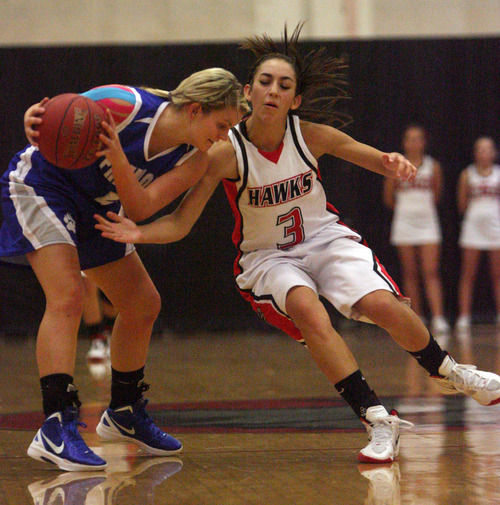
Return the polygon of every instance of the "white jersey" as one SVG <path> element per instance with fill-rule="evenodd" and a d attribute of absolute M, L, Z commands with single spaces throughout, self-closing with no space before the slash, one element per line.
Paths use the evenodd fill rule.
<path fill-rule="evenodd" d="M 299 117 L 289 115 L 281 152 L 274 153 L 277 158 L 273 162 L 246 138 L 246 129 L 244 121 L 230 131 L 229 136 L 236 152 L 239 178 L 233 181 L 225 180 L 224 184 L 236 221 L 233 241 L 242 253 L 265 249 L 276 249 L 285 250 L 302 243 L 317 233 L 328 224 L 338 222 L 339 218 L 334 208 L 327 204 L 326 197 L 319 175 L 317 161 L 309 151 L 301 134 Z M 341 226 L 340 234 L 345 236 L 347 229 L 352 237 L 357 235 L 346 227 Z"/>
<path fill-rule="evenodd" d="M 500 165 L 493 165 L 490 175 L 485 176 L 481 175 L 473 164 L 466 168 L 467 174 L 467 183 L 469 190 L 470 199 L 463 219 L 459 241 L 459 245 L 464 248 L 488 250 L 500 249 Z"/>
<path fill-rule="evenodd" d="M 303 341 L 301 333 L 286 313 L 286 298 L 289 290 L 296 286 L 305 286 L 324 297 L 346 317 L 363 318 L 354 308 L 355 303 L 369 293 L 378 290 L 388 290 L 399 296 L 399 290 L 371 250 L 361 242 L 361 236 L 340 222 L 334 207 L 328 204 L 319 174 L 317 161 L 310 152 L 302 136 L 299 117 L 289 116 L 282 145 L 274 153 L 262 153 L 247 139 L 245 122 L 241 123 L 230 131 L 229 136 L 236 153 L 239 178 L 224 181 L 225 190 L 235 218 L 233 240 L 239 251 L 234 270 L 239 291 L 261 316 L 299 341 Z"/>
<path fill-rule="evenodd" d="M 433 190 L 434 168 L 435 161 L 431 156 L 425 155 L 418 169 L 416 178 L 412 181 L 397 181 L 394 195 L 395 201 L 393 219 L 391 227 L 391 245 L 420 245 L 441 242 L 441 234 L 438 214 Z"/>

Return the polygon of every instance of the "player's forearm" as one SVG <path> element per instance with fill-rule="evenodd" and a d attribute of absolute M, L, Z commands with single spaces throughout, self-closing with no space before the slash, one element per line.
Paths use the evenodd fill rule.
<path fill-rule="evenodd" d="M 178 223 L 173 215 L 167 215 L 149 224 L 138 226 L 140 234 L 135 242 L 136 243 L 145 243 L 164 244 L 178 241 L 185 237 L 189 232 L 190 228 L 183 227 Z"/>
<path fill-rule="evenodd" d="M 366 169 L 384 176 L 393 176 L 393 173 L 385 168 L 382 159 L 383 153 L 377 149 L 365 144 L 358 142 L 354 142 L 345 148 L 345 155 L 347 160 L 354 164 Z"/>
<path fill-rule="evenodd" d="M 121 203 L 127 216 L 136 223 L 149 217 L 155 212 L 151 210 L 150 198 L 147 190 L 141 186 L 135 174 L 133 167 L 127 162 L 113 167 L 113 171 L 114 183 Z"/>
<path fill-rule="evenodd" d="M 141 233 L 140 243 L 169 243 L 178 241 L 187 236 L 203 210 L 204 205 L 196 206 L 196 198 L 193 198 L 192 189 L 184 198 L 175 211 L 153 222 L 146 225 L 138 226 Z"/>
<path fill-rule="evenodd" d="M 182 201 L 174 212 L 155 221 L 147 225 L 140 226 L 141 236 L 140 241 L 144 243 L 168 243 L 180 240 L 188 235 L 194 225 L 200 216 L 207 202 L 210 198 L 218 184 L 218 179 L 206 176 L 187 192 Z"/>

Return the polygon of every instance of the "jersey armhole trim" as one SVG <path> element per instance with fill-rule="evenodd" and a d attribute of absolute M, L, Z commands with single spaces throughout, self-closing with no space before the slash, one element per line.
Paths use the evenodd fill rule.
<path fill-rule="evenodd" d="M 318 169 L 311 161 L 304 151 L 303 146 L 302 146 L 297 133 L 297 129 L 301 130 L 300 129 L 300 119 L 294 115 L 289 116 L 290 129 L 294 143 L 299 154 L 305 163 L 318 175 Z M 302 136 L 301 138 L 304 143 L 304 147 L 307 147 L 304 142 Z M 297 121 L 297 124 L 294 123 Z"/>
<path fill-rule="evenodd" d="M 242 184 L 238 192 L 236 199 L 238 201 L 242 193 L 245 189 L 247 185 L 248 175 L 248 158 L 245 146 L 242 138 L 240 132 L 236 128 L 232 128 L 231 130 L 238 143 L 240 150 L 243 162 L 243 174 L 235 181 L 241 180 Z M 238 154 L 235 152 L 236 158 Z"/>

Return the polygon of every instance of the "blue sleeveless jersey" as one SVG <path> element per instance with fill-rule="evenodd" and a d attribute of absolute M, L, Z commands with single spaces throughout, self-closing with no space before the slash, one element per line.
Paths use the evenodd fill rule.
<path fill-rule="evenodd" d="M 18 256 L 54 243 L 73 243 L 78 249 L 82 268 L 91 268 L 125 256 L 126 245 L 103 239 L 95 228 L 94 213 L 104 214 L 109 210 L 119 213 L 120 205 L 109 162 L 103 157 L 88 167 L 76 170 L 64 170 L 51 165 L 35 147 L 29 146 L 14 156 L 0 181 L 4 219 L 0 233 L 0 257 Z M 168 100 L 138 88 L 110 84 L 93 89 L 83 94 L 109 109 L 118 125 L 117 129 L 122 147 L 142 186 L 146 187 L 153 181 L 190 157 L 196 150 L 193 146 L 182 144 L 152 157 L 148 156 L 148 147 L 152 132 L 161 113 L 169 104 Z M 120 99 L 120 105 L 114 104 L 113 99 Z"/>

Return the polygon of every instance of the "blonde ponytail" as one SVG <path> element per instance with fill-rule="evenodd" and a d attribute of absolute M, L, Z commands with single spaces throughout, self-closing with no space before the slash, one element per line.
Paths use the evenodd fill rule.
<path fill-rule="evenodd" d="M 193 103 L 200 103 L 204 111 L 218 110 L 229 107 L 236 107 L 244 114 L 249 113 L 249 106 L 242 92 L 242 85 L 231 72 L 221 68 L 210 68 L 192 74 L 181 82 L 176 89 L 170 92 L 157 89 L 146 88 L 146 90 L 162 97 L 169 99 L 175 107 L 181 107 L 186 104 Z"/>

